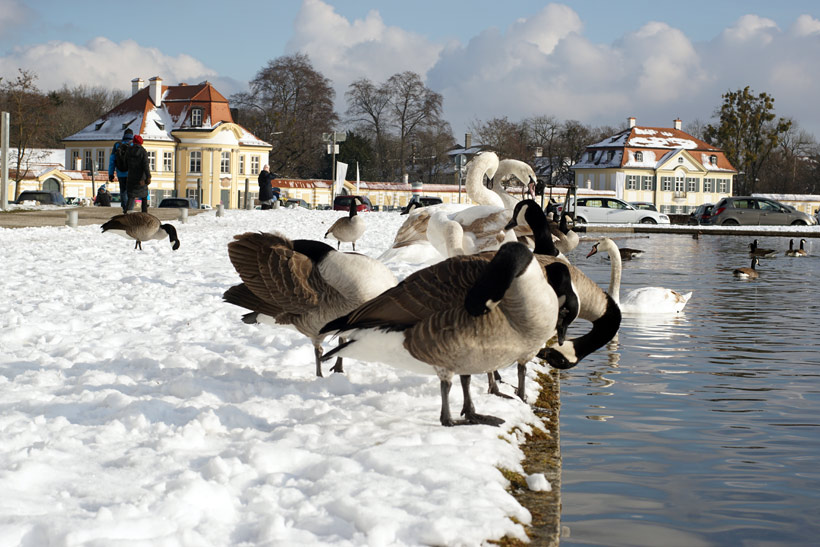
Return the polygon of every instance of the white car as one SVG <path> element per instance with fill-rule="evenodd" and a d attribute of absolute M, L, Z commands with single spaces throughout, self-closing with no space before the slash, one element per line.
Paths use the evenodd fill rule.
<path fill-rule="evenodd" d="M 638 209 L 632 205 L 620 199 L 608 197 L 589 197 L 587 198 L 578 198 L 575 210 L 575 222 L 580 224 L 585 223 L 625 224 L 630 223 L 657 224 L 670 224 L 670 219 L 666 214 L 644 209 Z"/>

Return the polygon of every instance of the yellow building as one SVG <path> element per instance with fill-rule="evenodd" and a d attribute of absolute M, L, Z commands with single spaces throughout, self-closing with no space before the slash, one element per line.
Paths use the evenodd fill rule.
<path fill-rule="evenodd" d="M 209 82 L 192 85 L 163 86 L 161 77 L 153 77 L 145 87 L 142 78 L 132 79 L 132 96 L 77 133 L 65 138 L 65 166 L 76 166 L 79 162 L 83 170 L 94 170 L 107 176 L 110 154 L 114 143 L 120 141 L 126 128 L 143 137 L 143 145 L 148 153 L 152 176 L 150 190 L 152 203 L 156 204 L 164 197 L 174 196 L 196 198 L 200 203 L 215 206 L 219 204 L 233 208 L 239 206 L 239 192 L 244 192 L 246 177 L 254 187 L 261 167 L 267 163 L 271 145 L 255 136 L 233 121 L 228 102 Z M 118 190 L 116 183 L 110 190 Z"/>
<path fill-rule="evenodd" d="M 720 149 L 710 145 L 682 131 L 681 120 L 675 119 L 673 128 L 639 127 L 631 116 L 628 128 L 613 136 L 587 147 L 581 161 L 573 166 L 576 185 L 580 191 L 584 189 L 615 191 L 615 196 L 626 201 L 642 201 L 654 203 L 659 211 L 670 214 L 687 214 L 703 203 L 713 203 L 732 194 L 733 177 L 737 172 Z"/>

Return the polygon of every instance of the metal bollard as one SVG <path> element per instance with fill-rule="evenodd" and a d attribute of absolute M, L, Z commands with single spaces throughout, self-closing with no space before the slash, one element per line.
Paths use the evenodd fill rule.
<path fill-rule="evenodd" d="M 275 209 L 279 209 L 280 207 L 280 203 L 278 199 L 274 199 L 273 201 L 272 208 Z"/>
<path fill-rule="evenodd" d="M 187 223 L 188 217 L 188 209 L 186 208 L 181 208 L 179 209 L 180 213 L 178 219 L 182 224 Z"/>
<path fill-rule="evenodd" d="M 218 203 L 216 214 L 217 217 L 221 217 L 224 216 L 224 205 L 220 203 L 219 205 Z"/>
<path fill-rule="evenodd" d="M 75 229 L 78 225 L 78 209 L 71 209 L 66 212 L 67 217 L 66 218 L 66 225 Z"/>
<path fill-rule="evenodd" d="M 253 207 L 253 202 L 247 199 L 246 199 L 244 203 L 244 209 L 247 210 L 251 210 Z"/>

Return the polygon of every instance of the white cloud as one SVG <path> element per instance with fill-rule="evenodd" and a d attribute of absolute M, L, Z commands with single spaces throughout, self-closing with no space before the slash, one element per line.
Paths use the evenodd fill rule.
<path fill-rule="evenodd" d="M 304 0 L 295 21 L 292 38 L 288 41 L 287 48 L 290 53 L 298 51 L 308 55 L 314 68 L 332 81 L 337 93 L 337 104 L 343 105 L 344 94 L 350 82 L 365 76 L 378 84 L 398 72 L 413 71 L 423 75 L 435 64 L 442 47 L 417 34 L 397 27 L 386 26 L 376 10 L 370 11 L 364 19 L 350 21 L 336 13 L 333 7 L 320 0 Z"/>
<path fill-rule="evenodd" d="M 800 37 L 808 36 L 814 34 L 820 34 L 820 21 L 809 15 L 804 14 L 797 18 L 792 28 L 793 34 Z"/>
<path fill-rule="evenodd" d="M 201 62 L 189 55 L 167 56 L 158 49 L 142 46 L 131 39 L 117 43 L 104 38 L 96 38 L 83 45 L 66 42 L 54 41 L 32 46 L 14 48 L 8 55 L 0 58 L 0 76 L 6 77 L 16 74 L 19 67 L 38 75 L 37 85 L 42 91 L 62 88 L 64 84 L 70 86 L 83 85 L 130 91 L 130 81 L 137 76 L 146 79 L 159 75 L 167 85 L 181 82 L 193 83 L 216 77 L 216 73 Z"/>
<path fill-rule="evenodd" d="M 773 39 L 773 35 L 778 32 L 778 28 L 775 22 L 769 19 L 753 15 L 745 15 L 737 20 L 735 25 L 727 29 L 723 32 L 723 36 L 726 41 L 738 45 L 745 45 L 751 42 L 755 42 L 770 43 Z"/>
<path fill-rule="evenodd" d="M 14 32 L 29 16 L 32 11 L 19 0 L 0 0 L 0 34 L 8 34 Z"/>

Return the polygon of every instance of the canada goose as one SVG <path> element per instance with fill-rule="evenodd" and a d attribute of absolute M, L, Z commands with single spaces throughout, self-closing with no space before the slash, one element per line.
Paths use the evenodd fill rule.
<path fill-rule="evenodd" d="M 365 230 L 365 222 L 357 213 L 357 202 L 364 203 L 356 195 L 351 201 L 348 216 L 337 219 L 326 232 L 324 237 L 333 236 L 337 241 L 337 251 L 341 242 L 351 242 L 353 250 L 355 251 L 355 243 L 363 234 Z"/>
<path fill-rule="evenodd" d="M 142 249 L 141 245 L 142 241 L 154 239 L 159 240 L 169 237 L 173 250 L 178 250 L 180 244 L 175 227 L 170 224 L 164 224 L 156 217 L 148 213 L 136 212 L 137 213 L 115 215 L 101 226 L 102 233 L 111 232 L 124 237 L 136 240 L 134 249 Z"/>
<path fill-rule="evenodd" d="M 320 328 L 328 322 L 347 313 L 396 284 L 397 280 L 391 271 L 379 261 L 361 254 L 338 252 L 324 242 L 308 240 L 291 240 L 280 234 L 248 232 L 235 237 L 228 245 L 229 258 L 243 282 L 228 289 L 222 297 L 225 301 L 252 311 L 242 318 L 245 322 L 252 323 L 270 318 L 277 324 L 291 325 L 311 340 L 315 350 L 316 376 L 322 376 L 321 363 L 322 350 Z M 343 372 L 342 361 L 338 360 L 332 371 Z"/>
<path fill-rule="evenodd" d="M 563 317 L 574 317 L 578 309 L 571 309 L 573 298 L 564 292 L 569 274 L 566 265 L 558 264 L 549 272 L 550 283 L 542 268 L 524 244 L 508 241 L 496 253 L 456 256 L 413 273 L 400 283 L 347 315 L 329 323 L 320 332 L 334 332 L 349 340 L 324 356 L 326 360 L 337 354 L 377 362 L 420 373 L 437 375 L 441 383 L 441 424 L 447 426 L 475 423 L 498 425 L 504 420 L 475 413 L 469 391 L 470 375 L 490 372 L 513 362 L 526 363 L 556 331 L 559 321 L 559 298 L 550 282 L 555 283 L 567 308 Z M 463 413 L 467 422 L 457 422 L 452 419 L 449 408 L 449 394 L 453 375 L 460 375 L 464 397 Z"/>
<path fill-rule="evenodd" d="M 761 258 L 771 258 L 777 255 L 777 251 L 773 249 L 766 249 L 758 248 L 758 240 L 754 239 L 752 243 L 749 244 L 750 250 L 750 256 L 755 256 Z"/>
<path fill-rule="evenodd" d="M 605 237 L 594 244 L 587 257 L 591 256 L 599 252 L 606 252 L 610 255 L 611 265 L 610 287 L 608 291 L 610 295 L 619 305 L 622 313 L 631 314 L 677 313 L 682 311 L 691 297 L 693 292 L 684 293 L 661 287 L 644 287 L 633 290 L 621 302 L 619 296 L 622 271 L 621 260 L 617 245 L 610 239 Z"/>
<path fill-rule="evenodd" d="M 755 269 L 756 265 L 759 265 L 759 258 L 755 256 L 751 258 L 751 266 L 738 268 L 733 271 L 733 275 L 736 277 L 746 279 L 754 279 L 759 277 L 759 272 Z"/>
<path fill-rule="evenodd" d="M 557 344 L 542 349 L 537 355 L 548 362 L 554 368 L 567 369 L 577 365 L 580 360 L 606 344 L 617 334 L 621 319 L 620 310 L 616 302 L 578 268 L 568 263 L 565 257 L 559 254 L 550 235 L 545 228 L 547 222 L 545 214 L 534 200 L 524 200 L 517 206 L 510 223 L 525 223 L 531 227 L 535 238 L 535 257 L 544 268 L 556 262 L 563 262 L 569 266 L 572 284 L 579 300 L 579 311 L 578 318 L 592 322 L 592 329 L 587 333 L 577 338 L 565 341 L 560 339 Z M 525 393 L 526 365 L 519 365 L 517 394 L 522 400 L 526 400 Z M 488 377 L 490 393 L 500 395 L 496 382 L 499 377 L 497 373 Z"/>
<path fill-rule="evenodd" d="M 785 252 L 785 255 L 791 257 L 804 257 L 808 255 L 804 248 L 805 239 L 800 239 L 800 245 L 799 249 L 793 249 L 793 239 L 790 239 L 789 250 Z"/>

